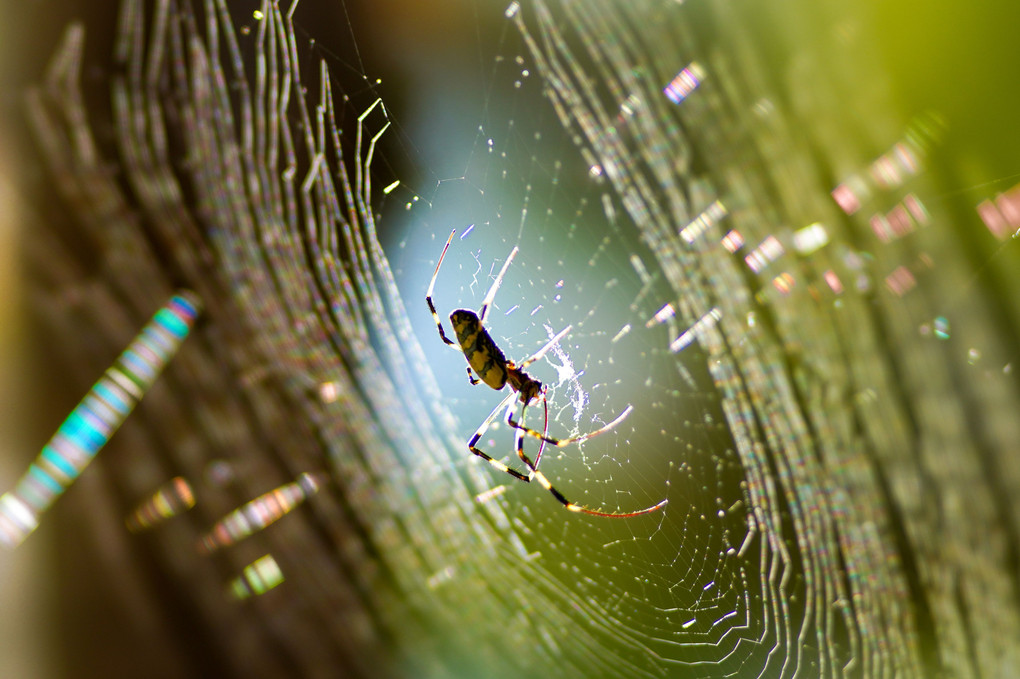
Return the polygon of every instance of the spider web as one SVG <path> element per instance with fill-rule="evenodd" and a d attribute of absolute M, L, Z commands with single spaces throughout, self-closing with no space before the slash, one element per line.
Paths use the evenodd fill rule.
<path fill-rule="evenodd" d="M 67 511 L 102 545 L 142 554 L 174 597 L 143 587 L 124 595 L 162 640 L 167 670 L 185 676 L 226 667 L 245 675 L 326 674 L 340 666 L 353 675 L 689 677 L 994 676 L 1017 668 L 1016 508 L 1007 498 L 1020 486 L 1008 457 L 1016 442 L 1015 309 L 981 290 L 986 276 L 1006 288 L 1015 282 L 1014 197 L 1000 181 L 967 194 L 969 217 L 980 237 L 953 232 L 957 206 L 926 172 L 946 120 L 930 112 L 896 115 L 879 85 L 842 71 L 844 62 L 877 72 L 867 41 L 811 47 L 831 60 L 790 58 L 794 85 L 768 70 L 814 25 L 790 23 L 773 43 L 754 30 L 757 18 L 728 3 L 515 2 L 411 9 L 399 21 L 359 5 L 328 7 L 305 2 L 291 15 L 270 3 L 122 3 L 112 63 L 81 81 L 83 32 L 71 29 L 29 107 L 50 175 L 81 232 L 40 231 L 29 240 L 35 313 L 62 338 L 80 337 L 86 324 L 101 341 L 66 348 L 85 387 L 112 347 L 176 285 L 194 288 L 207 307 L 207 321 L 138 410 L 146 425 L 127 423 Z M 466 441 L 503 395 L 468 383 L 463 356 L 443 346 L 422 298 L 450 228 L 458 229 L 434 289 L 438 312 L 478 307 L 511 249 L 518 247 L 486 324 L 507 357 L 520 362 L 568 325 L 572 331 L 528 372 L 549 386 L 550 436 L 591 432 L 634 406 L 617 428 L 581 444 L 546 450 L 541 469 L 566 498 L 594 509 L 627 512 L 670 500 L 662 511 L 626 520 L 569 514 L 543 489 L 497 472 L 467 451 Z M 148 543 L 111 530 L 111 520 L 178 474 L 195 487 L 195 509 L 152 528 Z M 247 607 L 223 594 L 223 585 L 268 551 L 285 579 Z M 256 516 L 275 487 L 292 497 L 209 555 L 193 548 L 224 517 Z M 510 428 L 497 424 L 478 446 L 520 470 Z M 203 623 L 199 642 L 156 620 L 167 605 Z M 813 20 L 852 35 L 864 24 L 848 10 Z M 99 274 L 84 252 L 103 254 Z"/>
<path fill-rule="evenodd" d="M 676 298 L 610 184 L 594 175 L 589 158 L 561 126 L 519 27 L 505 17 L 497 50 L 483 58 L 481 121 L 463 149 L 443 148 L 442 173 L 426 179 L 407 215 L 408 227 L 388 250 L 417 336 L 464 440 L 500 399 L 497 395 L 464 379 L 464 357 L 442 347 L 420 297 L 451 226 L 458 230 L 440 272 L 434 297 L 441 315 L 459 306 L 477 309 L 512 247 L 520 249 L 498 292 L 486 325 L 509 359 L 523 360 L 567 325 L 571 333 L 529 372 L 550 386 L 550 435 L 559 437 L 594 430 L 632 405 L 635 411 L 613 431 L 575 446 L 547 450 L 541 467 L 566 498 L 596 509 L 630 512 L 670 498 L 665 513 L 624 520 L 593 519 L 565 514 L 547 493 L 491 471 L 469 455 L 453 459 L 454 468 L 482 474 L 477 496 L 519 547 L 504 558 L 528 564 L 513 576 L 515 589 L 539 586 L 559 615 L 544 621 L 528 620 L 526 637 L 544 640 L 530 672 L 546 664 L 579 663 L 561 634 L 587 635 L 605 651 L 598 663 L 578 665 L 582 674 L 631 676 L 658 673 L 674 663 L 695 665 L 702 659 L 696 645 L 715 645 L 730 626 L 723 621 L 739 616 L 749 625 L 742 601 L 752 577 L 745 563 L 727 564 L 727 550 L 735 552 L 747 532 L 746 509 L 733 444 L 700 347 L 692 346 L 685 357 L 668 349 L 682 322 L 650 323 L 664 304 Z M 504 462 L 521 467 L 512 451 L 512 432 L 505 427 L 491 429 L 479 445 Z M 405 120 L 407 127 L 440 136 L 446 119 L 424 108 L 430 120 Z M 692 649 L 675 655 L 676 629 L 685 629 Z M 464 109 L 479 106 L 466 96 Z"/>

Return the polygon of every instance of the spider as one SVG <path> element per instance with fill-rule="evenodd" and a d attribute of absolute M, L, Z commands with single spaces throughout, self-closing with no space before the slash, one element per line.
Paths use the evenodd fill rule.
<path fill-rule="evenodd" d="M 569 511 L 603 517 L 626 518 L 654 512 L 667 504 L 667 498 L 653 506 L 633 512 L 620 513 L 596 511 L 572 502 L 556 489 L 538 468 L 546 443 L 559 447 L 584 441 L 612 429 L 627 417 L 633 408 L 629 406 L 614 420 L 594 432 L 562 439 L 548 437 L 548 403 L 545 385 L 525 372 L 528 366 L 539 359 L 572 329 L 568 325 L 535 353 L 519 364 L 507 359 L 484 327 L 485 319 L 496 292 L 519 248 L 514 247 L 485 297 L 478 313 L 467 309 L 456 309 L 450 316 L 457 343 L 447 336 L 432 300 L 432 295 L 440 267 L 455 234 L 455 228 L 447 240 L 426 293 L 426 301 L 436 323 L 440 337 L 445 344 L 463 353 L 468 363 L 467 374 L 472 385 L 483 383 L 498 391 L 509 385 L 510 392 L 485 419 L 468 442 L 468 449 L 497 469 L 521 481 L 529 482 L 534 478 Z M 510 468 L 475 446 L 504 406 L 508 425 L 515 429 L 516 452 L 528 470 L 526 474 Z M 526 408 L 537 399 L 541 400 L 545 415 L 545 426 L 542 433 L 524 426 Z M 523 448 L 524 434 L 542 441 L 533 464 Z M 520 422 L 513 420 L 517 404 L 517 395 L 522 406 Z"/>

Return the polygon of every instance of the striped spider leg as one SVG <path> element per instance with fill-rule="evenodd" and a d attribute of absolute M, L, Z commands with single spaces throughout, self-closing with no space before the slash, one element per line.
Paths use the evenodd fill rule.
<path fill-rule="evenodd" d="M 667 504 L 666 498 L 654 506 L 632 512 L 618 513 L 593 510 L 572 502 L 556 489 L 538 467 L 546 443 L 559 447 L 586 440 L 610 430 L 622 421 L 633 410 L 630 405 L 616 419 L 594 432 L 562 439 L 548 437 L 548 403 L 545 385 L 525 372 L 525 368 L 540 358 L 571 330 L 569 326 L 550 339 L 543 347 L 519 365 L 507 359 L 484 327 L 484 322 L 501 282 L 518 250 L 514 247 L 486 295 L 478 313 L 467 309 L 459 309 L 451 312 L 450 319 L 457 342 L 447 336 L 431 298 L 442 262 L 456 232 L 452 230 L 445 245 L 426 293 L 426 301 L 437 327 L 441 340 L 447 345 L 462 352 L 468 363 L 468 377 L 473 386 L 483 382 L 497 392 L 509 385 L 510 391 L 485 419 L 468 442 L 468 449 L 497 469 L 527 483 L 534 479 L 570 511 L 603 517 L 632 517 L 656 511 Z M 515 429 L 515 445 L 517 453 L 526 466 L 527 474 L 510 468 L 475 446 L 504 407 L 507 423 Z M 545 430 L 540 433 L 523 425 L 527 407 L 538 400 L 542 402 L 545 415 Z M 542 442 L 533 464 L 522 448 L 525 434 Z M 523 404 L 520 423 L 513 419 L 518 399 Z"/>

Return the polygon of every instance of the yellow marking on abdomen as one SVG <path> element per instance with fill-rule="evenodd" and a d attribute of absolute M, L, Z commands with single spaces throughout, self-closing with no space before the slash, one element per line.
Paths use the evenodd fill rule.
<path fill-rule="evenodd" d="M 451 315 L 451 320 L 461 348 L 470 367 L 485 384 L 496 390 L 500 390 L 506 385 L 507 375 L 505 366 L 506 360 L 473 312 L 459 311 Z"/>

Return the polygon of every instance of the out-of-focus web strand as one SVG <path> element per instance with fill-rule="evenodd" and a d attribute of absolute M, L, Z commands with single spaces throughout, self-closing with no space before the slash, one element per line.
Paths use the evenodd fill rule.
<path fill-rule="evenodd" d="M 327 418 L 323 423 L 339 435 L 352 435 L 364 441 L 360 447 L 373 453 L 365 459 L 373 476 L 382 482 L 365 483 L 383 491 L 364 496 L 354 495 L 355 500 L 370 503 L 362 511 L 363 515 L 376 517 L 377 544 L 395 559 L 391 564 L 405 588 L 414 589 L 414 575 L 419 569 L 438 568 L 445 564 L 447 551 L 458 553 L 463 547 L 446 547 L 431 537 L 434 533 L 430 526 L 413 519 L 419 514 L 404 505 L 410 498 L 398 489 L 416 481 L 414 477 L 400 474 L 402 458 L 387 457 L 391 447 L 375 424 L 376 417 L 399 418 L 398 399 L 372 348 L 362 339 L 361 344 L 347 333 L 348 325 L 325 322 L 328 333 L 339 333 L 335 346 L 352 345 L 351 364 L 359 381 L 377 386 L 374 411 L 345 419 Z M 334 268 L 341 276 L 340 293 L 346 292 L 349 308 L 358 314 L 363 309 L 376 309 L 362 317 L 378 324 L 386 313 L 373 288 L 372 274 L 362 236 L 351 219 L 371 214 L 360 190 L 352 190 L 346 179 L 346 167 L 340 163 L 337 168 L 351 215 L 350 220 L 339 220 L 344 243 L 355 264 L 352 270 L 353 280 L 345 280 L 343 268 Z M 335 208 L 323 213 L 323 195 L 331 193 L 332 178 L 325 171 L 320 162 L 319 173 L 304 186 L 299 200 L 286 173 L 284 186 L 300 203 L 306 222 L 300 227 L 314 241 L 326 233 L 318 226 L 319 222 L 329 223 L 330 211 L 335 217 L 342 213 Z M 415 457 L 426 458 L 441 447 L 428 447 L 428 434 L 420 429 L 409 429 L 403 421 L 388 428 L 387 436 L 401 440 L 400 446 L 415 451 Z M 306 149 L 310 157 L 323 158 L 323 134 L 316 140 L 309 132 L 314 128 L 307 108 L 299 101 L 299 119 L 304 121 Z M 353 481 L 364 476 L 364 470 L 354 470 L 351 457 L 337 458 L 341 477 Z M 296 68 L 297 57 L 293 31 L 287 28 L 293 87 L 301 87 Z M 448 502 L 449 495 L 436 494 L 440 486 L 422 482 L 417 497 L 434 497 L 435 501 Z M 383 520 L 391 516 L 404 525 L 399 532 L 392 530 Z M 361 401 L 348 397 L 342 402 L 356 412 Z M 352 432 L 345 429 L 344 421 L 360 423 Z M 389 342 L 390 331 L 383 325 L 379 333 Z M 282 126 L 286 148 L 289 144 L 287 126 Z M 319 219 L 315 226 L 306 221 L 313 216 Z M 318 110 L 314 129 L 321 129 Z M 309 286 L 312 296 L 318 295 L 315 286 Z M 391 347 L 404 350 L 402 345 L 390 343 Z M 338 137 L 334 136 L 334 145 L 339 149 Z M 295 243 L 306 243 L 304 239 L 296 238 Z M 295 220 L 291 229 L 299 229 Z M 470 599 L 469 589 L 462 590 Z M 423 558 L 428 564 L 418 564 Z M 449 533 L 447 539 L 458 534 Z"/>
<path fill-rule="evenodd" d="M 276 321 L 286 317 L 276 305 L 268 306 L 277 296 L 270 280 L 250 275 L 261 270 L 265 263 L 259 248 L 246 248 L 238 244 L 260 242 L 253 224 L 260 223 L 275 228 L 272 220 L 257 222 L 262 211 L 256 208 L 250 214 L 243 192 L 246 185 L 242 165 L 221 159 L 248 155 L 244 144 L 238 146 L 233 141 L 233 117 L 221 108 L 229 104 L 224 77 L 215 59 L 210 60 L 196 36 L 189 36 L 175 44 L 187 46 L 187 60 L 182 53 L 173 62 L 192 65 L 186 81 L 177 83 L 191 94 L 193 121 L 188 138 L 195 169 L 200 178 L 195 184 L 201 204 L 210 208 L 214 221 L 223 226 L 212 232 L 220 250 L 229 254 L 224 260 L 231 280 L 250 286 L 248 294 L 242 299 L 256 308 L 261 329 L 269 331 L 253 334 L 257 338 L 266 338 L 264 355 L 280 355 L 277 346 L 283 349 L 283 356 L 296 356 L 293 329 Z M 333 417 L 322 420 L 332 432 L 330 440 L 340 442 L 353 433 L 368 450 L 384 451 L 388 446 L 373 424 L 374 418 L 365 410 L 350 419 Z M 310 285 L 295 285 L 304 271 L 302 267 L 287 269 L 291 257 L 300 253 L 302 238 L 292 238 L 278 254 L 282 255 L 272 264 L 282 266 L 283 276 L 292 276 L 279 292 L 287 295 L 309 289 Z M 284 193 L 289 199 L 288 221 L 292 226 L 288 233 L 296 233 L 298 212 L 293 185 L 293 173 L 283 172 Z M 348 396 L 350 388 L 340 389 L 339 403 L 344 409 L 357 411 L 362 402 Z M 288 124 L 281 128 L 291 167 L 297 167 Z M 344 455 L 342 466 L 349 467 L 340 475 L 354 484 L 361 474 L 350 467 L 354 459 Z M 284 309 L 308 308 L 308 296 L 298 296 Z M 392 497 L 365 515 L 372 515 L 385 507 L 399 509 L 399 503 Z M 334 364 L 333 368 L 309 373 L 337 375 L 339 366 Z M 362 423 L 353 432 L 344 425 L 345 420 Z M 245 130 L 252 119 L 243 113 L 239 120 Z M 379 496 L 353 495 L 357 501 L 374 500 Z M 216 26 L 209 27 L 213 44 L 218 41 Z M 289 62 L 296 70 L 296 59 Z M 306 215 L 315 215 L 315 211 L 305 211 Z M 288 84 L 300 81 L 284 79 Z M 305 355 L 315 358 L 315 351 Z"/>
<path fill-rule="evenodd" d="M 9 548 L 17 547 L 38 526 L 40 517 L 78 477 L 130 414 L 188 335 L 200 309 L 199 301 L 190 292 L 178 292 L 151 320 L 92 388 L 60 427 L 13 490 L 0 497 L 0 543 Z"/>
<path fill-rule="evenodd" d="M 163 284 L 159 265 L 147 250 L 146 235 L 164 237 L 172 229 L 197 234 L 189 217 L 196 205 L 186 207 L 178 202 L 181 192 L 159 193 L 174 188 L 174 172 L 165 166 L 151 167 L 141 164 L 136 148 L 124 153 L 126 182 L 142 196 L 146 196 L 145 181 L 154 183 L 152 194 L 170 202 L 139 203 L 129 210 L 124 207 L 123 184 L 109 170 L 109 162 L 88 154 L 92 135 L 85 118 L 77 72 L 50 70 L 53 81 L 29 94 L 29 102 L 40 115 L 31 118 L 60 191 L 84 227 L 86 238 L 94 238 L 107 256 L 122 259 L 104 262 L 110 288 L 122 287 L 123 299 L 140 300 Z M 267 362 L 254 360 L 252 341 L 238 341 L 238 335 L 262 336 L 244 332 L 244 324 L 231 323 L 234 301 L 226 301 L 218 285 L 225 277 L 208 265 L 215 259 L 236 257 L 242 250 L 225 247 L 213 257 L 204 257 L 197 262 L 186 256 L 174 262 L 200 290 L 210 289 L 210 305 L 218 307 L 217 321 L 219 361 L 205 356 L 195 364 L 202 367 L 187 376 L 195 402 L 194 419 L 205 425 L 201 444 L 194 440 L 182 448 L 172 447 L 168 452 L 179 464 L 194 464 L 197 449 L 208 455 L 217 445 L 253 460 L 265 459 L 265 442 L 248 436 L 248 428 L 232 426 L 245 421 L 245 413 L 235 406 L 236 391 L 228 398 L 220 389 L 224 376 L 223 363 L 243 369 L 246 364 L 260 366 Z M 181 156 L 189 160 L 175 168 L 189 174 L 199 198 L 200 216 L 215 244 L 230 246 L 230 240 L 222 237 L 231 214 L 218 199 L 226 196 L 223 185 L 193 180 L 206 170 L 206 157 L 229 152 L 229 145 L 217 146 L 212 128 L 200 117 L 210 106 L 202 63 L 201 40 L 193 31 L 184 41 L 182 33 L 195 28 L 194 22 L 183 16 L 170 25 L 174 59 L 174 79 L 160 79 L 161 87 L 179 85 L 176 111 L 188 121 L 186 126 L 174 128 L 187 151 Z M 274 665 L 274 652 L 236 653 L 242 637 L 257 630 L 223 607 L 221 596 L 208 596 L 208 568 L 189 583 L 196 607 L 207 621 L 217 621 L 213 640 L 238 668 L 265 671 Z M 349 624 L 332 626 L 327 655 L 335 655 L 354 635 L 344 629 L 362 629 L 357 646 L 362 649 L 374 643 L 368 634 L 374 624 L 354 597 L 345 599 L 345 580 L 328 583 L 328 599 L 305 598 L 314 607 L 329 600 L 333 617 L 340 615 Z M 168 121 L 147 116 L 149 108 L 163 105 L 138 90 L 114 96 L 118 140 L 121 145 L 149 145 L 148 135 L 135 133 L 137 119 L 159 126 Z M 96 289 L 95 280 L 86 280 L 88 295 L 80 296 L 80 305 L 101 314 L 95 322 L 100 327 L 116 327 L 123 300 L 110 298 L 105 289 Z M 313 635 L 307 620 L 295 620 L 291 629 L 308 657 L 321 657 L 326 640 L 323 635 Z M 58 54 L 62 64 L 81 64 L 82 32 L 79 25 L 69 30 Z M 256 386 L 244 390 L 244 397 L 258 415 L 274 414 L 279 403 Z M 122 10 L 130 20 L 121 21 L 118 44 L 131 44 L 131 31 L 140 31 L 141 22 L 131 17 L 140 11 L 140 3 L 125 3 Z M 157 427 L 167 419 L 178 422 L 175 404 L 164 401 L 163 420 L 153 420 Z M 301 458 L 301 450 L 288 449 L 290 439 L 278 439 L 272 443 L 295 460 Z M 172 571 L 180 568 L 180 553 L 171 550 L 162 552 Z M 120 474 L 122 480 L 131 483 L 147 466 L 139 465 Z M 72 270 L 59 273 L 71 284 L 81 285 L 82 272 Z M 36 256 L 38 267 L 49 272 L 55 257 Z M 124 51 L 126 58 L 142 59 L 141 52 Z M 136 209 L 149 211 L 143 219 L 132 218 Z M 305 433 L 282 422 L 282 428 L 299 435 Z M 300 578 L 291 596 L 300 595 L 303 586 Z M 153 229 L 148 235 L 138 228 L 141 221 Z M 215 181 L 223 175 L 209 173 L 201 175 Z M 83 162 L 74 156 L 84 151 L 89 162 Z M 344 438 L 338 434 L 333 445 L 343 446 Z M 342 533 L 332 526 L 331 533 L 341 539 Z M 256 656 L 263 667 L 251 666 Z M 207 99 L 197 103 L 191 93 Z M 180 115 L 169 119 L 173 124 L 181 121 Z M 80 140 L 70 147 L 64 139 Z M 167 240 L 181 239 L 179 231 Z M 168 257 L 177 251 L 170 247 Z M 182 437 L 164 436 L 177 441 Z"/>
<path fill-rule="evenodd" d="M 568 64 L 576 64 L 562 41 L 558 40 L 557 25 L 550 20 L 542 21 L 548 16 L 539 2 L 537 10 L 546 40 L 544 44 L 553 46 L 546 50 L 541 50 L 534 41 L 529 41 L 525 30 L 525 37 L 541 69 L 548 71 L 551 77 L 547 79 L 556 88 L 563 90 L 560 94 L 571 109 L 572 117 L 579 122 L 584 130 L 599 131 L 607 127 L 606 116 L 598 112 L 597 102 L 592 104 L 592 108 L 597 109 L 591 113 L 576 110 L 584 105 L 585 98 L 574 96 L 571 82 L 587 82 L 583 75 L 576 72 L 568 76 L 555 58 L 549 56 L 548 52 L 561 51 L 565 56 L 564 61 Z M 811 618 L 810 610 L 814 607 L 820 608 L 831 597 L 824 595 L 824 589 L 812 588 L 812 582 L 817 580 L 817 576 L 812 575 L 815 568 L 832 569 L 833 563 L 815 565 L 815 559 L 806 542 L 816 544 L 820 538 L 800 513 L 801 501 L 788 486 L 784 491 L 796 525 L 804 530 L 797 530 L 795 539 L 799 541 L 801 554 L 807 557 L 808 564 L 806 572 L 808 577 L 807 586 L 810 598 L 807 602 L 809 612 L 805 618 L 805 625 Z M 656 218 L 649 219 L 652 213 L 647 210 L 658 203 L 652 199 L 647 191 L 639 189 L 637 193 L 629 194 L 626 185 L 618 189 L 623 196 L 632 195 L 633 199 L 623 201 L 634 220 L 644 228 L 656 223 L 669 223 Z M 589 134 L 589 139 L 596 151 L 604 152 L 609 151 L 609 144 L 617 144 L 620 140 L 618 136 L 610 136 Z M 790 618 L 786 610 L 785 583 L 778 599 L 773 599 L 772 603 L 780 605 L 781 609 L 775 612 L 774 621 L 788 621 Z M 605 157 L 604 165 L 610 169 L 625 167 L 617 164 L 617 159 L 624 157 L 623 153 L 616 153 Z M 765 420 L 774 423 L 781 423 L 785 421 L 783 412 L 764 413 Z M 786 632 L 780 636 L 785 644 L 791 641 L 790 630 L 784 628 Z M 588 126 L 584 123 L 589 120 L 598 120 L 600 115 L 604 124 Z M 584 21 L 588 13 L 579 12 L 574 15 L 580 21 Z M 642 180 L 639 175 L 634 181 L 636 187 L 642 187 Z M 617 174 L 611 171 L 607 173 L 611 180 L 617 181 Z M 808 629 L 803 626 L 798 634 L 801 640 Z M 773 401 L 759 401 L 759 406 L 769 406 Z M 798 487 L 803 490 L 810 487 L 802 480 Z M 799 465 L 795 464 L 787 469 L 794 472 L 799 469 Z M 804 501 L 813 506 L 813 498 L 805 498 Z M 742 329 L 729 327 L 728 330 L 740 333 Z M 775 449 L 778 439 L 773 439 L 771 448 Z M 782 543 L 778 541 L 771 543 L 776 547 L 781 547 Z M 800 665 L 801 661 L 798 657 L 794 662 L 795 667 Z M 518 16 L 516 20 L 523 30 L 523 23 Z M 638 168 L 632 163 L 628 169 L 633 171 Z M 823 581 L 823 588 L 832 585 L 827 581 Z M 583 40 L 587 37 L 584 31 L 580 31 Z M 819 658 L 825 667 L 825 656 Z M 773 527 L 778 530 L 780 523 L 776 522 Z M 770 576 L 768 588 L 772 586 L 772 576 Z M 842 582 L 836 581 L 835 586 L 840 587 Z M 593 97 L 586 97 L 588 101 L 594 102 Z M 634 153 L 628 153 L 626 157 L 634 157 Z M 776 503 L 771 501 L 770 506 L 776 507 Z M 589 51 L 596 52 L 589 44 Z M 783 558 L 789 564 L 789 556 Z M 773 430 L 766 430 L 771 435 Z M 782 383 L 773 386 L 781 387 Z M 665 271 L 671 270 L 664 266 Z"/>

